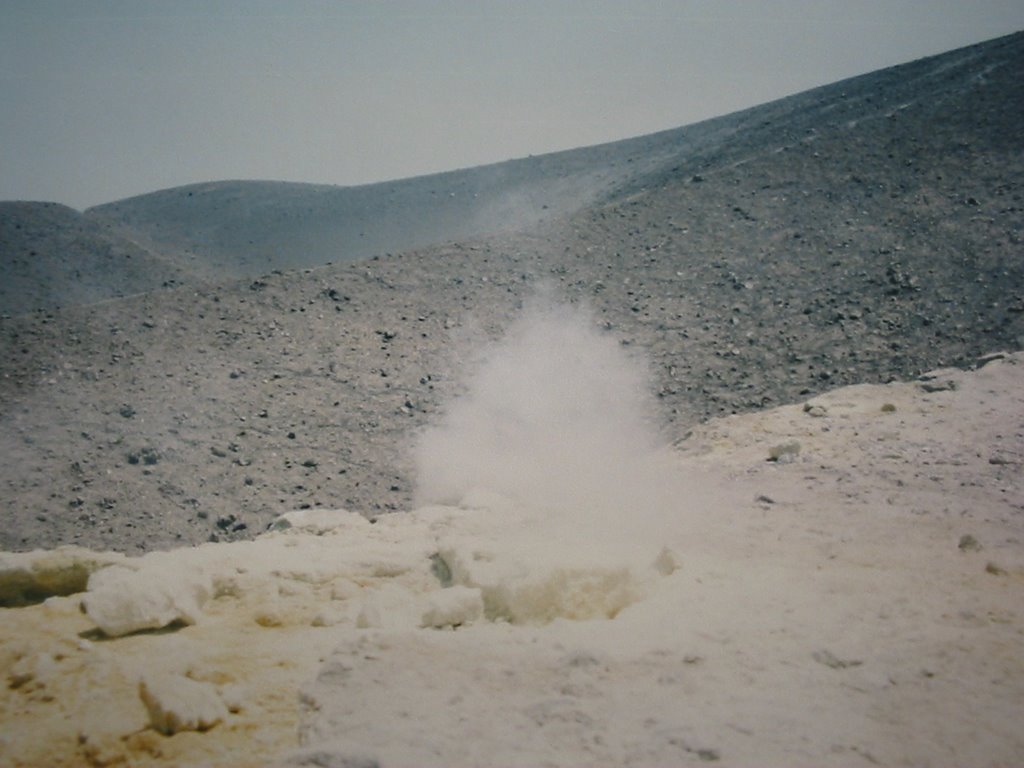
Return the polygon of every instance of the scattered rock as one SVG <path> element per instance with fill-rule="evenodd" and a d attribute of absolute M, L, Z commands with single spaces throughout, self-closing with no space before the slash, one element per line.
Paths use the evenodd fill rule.
<path fill-rule="evenodd" d="M 655 571 L 664 576 L 668 576 L 678 570 L 682 567 L 678 557 L 675 552 L 668 547 L 663 547 L 659 554 L 654 561 L 653 564 Z"/>
<path fill-rule="evenodd" d="M 158 463 L 160 459 L 160 453 L 154 448 L 148 447 L 137 451 L 128 453 L 126 457 L 129 464 L 133 465 L 137 465 L 141 463 L 147 466 L 152 466 Z"/>
<path fill-rule="evenodd" d="M 799 442 L 795 440 L 773 446 L 769 449 L 767 460 L 780 463 L 789 463 L 794 461 L 801 450 L 801 446 Z"/>
<path fill-rule="evenodd" d="M 269 526 L 270 530 L 281 531 L 293 529 L 297 532 L 307 532 L 321 535 L 337 529 L 348 528 L 363 528 L 370 524 L 366 517 L 344 510 L 311 508 L 289 512 L 276 518 Z"/>
<path fill-rule="evenodd" d="M 979 551 L 983 548 L 981 545 L 973 535 L 969 534 L 965 534 L 960 537 L 958 545 L 959 549 L 964 552 L 975 551 Z"/>
<path fill-rule="evenodd" d="M 219 529 L 226 531 L 236 524 L 238 518 L 233 514 L 230 514 L 218 517 L 215 524 Z"/>
<path fill-rule="evenodd" d="M 932 393 L 946 391 L 953 391 L 957 389 L 957 385 L 955 381 L 951 380 L 927 380 L 920 382 L 918 386 L 924 391 L 928 393 Z"/>
<path fill-rule="evenodd" d="M 196 623 L 202 615 L 202 607 L 212 592 L 210 580 L 200 572 L 184 572 L 169 561 L 159 566 L 150 565 L 145 570 L 139 571 L 125 565 L 113 565 L 92 574 L 88 581 L 88 590 L 83 599 L 83 608 L 88 616 L 107 637 L 116 637 L 144 630 L 161 628 L 177 622 L 188 624 Z"/>
<path fill-rule="evenodd" d="M 1003 360 L 1007 358 L 1007 353 L 1001 352 L 995 352 L 978 358 L 975 364 L 976 368 L 981 368 L 990 363 L 999 360 Z"/>
<path fill-rule="evenodd" d="M 841 669 L 859 666 L 864 663 L 860 660 L 845 660 L 837 657 L 829 651 L 823 649 L 812 653 L 812 658 L 819 663 L 834 669 Z"/>
<path fill-rule="evenodd" d="M 51 596 L 65 596 L 84 591 L 92 574 L 102 568 L 124 561 L 125 557 L 117 553 L 100 553 L 75 546 L 64 546 L 52 551 L 38 550 L 26 553 L 0 553 L 0 607 L 15 607 L 41 602 Z"/>
<path fill-rule="evenodd" d="M 228 710 L 213 685 L 188 678 L 181 675 L 146 676 L 139 683 L 139 694 L 148 711 L 152 727 L 167 736 L 184 731 L 206 731 L 228 718 Z"/>
<path fill-rule="evenodd" d="M 375 759 L 371 757 L 317 749 L 294 755 L 287 761 L 286 766 L 296 766 L 300 768 L 380 768 L 380 763 Z"/>
<path fill-rule="evenodd" d="M 482 618 L 484 607 L 482 594 L 479 589 L 456 585 L 449 588 L 431 593 L 427 599 L 427 605 L 423 613 L 420 626 L 434 628 L 456 627 L 472 623 Z"/>
<path fill-rule="evenodd" d="M 810 416 L 818 418 L 823 417 L 827 415 L 827 409 L 823 406 L 809 403 L 805 403 L 803 407 L 803 411 Z"/>

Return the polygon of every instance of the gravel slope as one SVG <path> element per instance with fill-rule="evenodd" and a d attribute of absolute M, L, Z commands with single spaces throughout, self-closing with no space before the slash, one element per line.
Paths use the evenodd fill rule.
<path fill-rule="evenodd" d="M 495 336 L 539 285 L 593 309 L 596 323 L 648 358 L 667 436 L 677 442 L 705 418 L 795 401 L 840 384 L 904 379 L 943 365 L 965 365 L 989 351 L 1024 347 L 1024 263 L 1021 258 L 1024 100 L 1024 36 L 1018 35 L 807 93 L 695 127 L 637 140 L 649 159 L 575 212 L 534 221 L 529 228 L 349 263 L 188 285 L 114 301 L 0 319 L 1 500 L 7 512 L 0 547 L 14 551 L 71 542 L 130 552 L 254 535 L 277 514 L 305 505 L 344 507 L 370 515 L 411 507 L 414 486 L 406 448 L 457 391 L 477 340 Z M 596 152 L 592 174 L 607 170 Z"/>

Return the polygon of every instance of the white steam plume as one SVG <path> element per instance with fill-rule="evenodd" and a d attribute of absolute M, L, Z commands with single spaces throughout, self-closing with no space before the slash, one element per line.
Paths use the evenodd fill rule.
<path fill-rule="evenodd" d="M 487 351 L 468 382 L 468 391 L 451 405 L 442 422 L 422 432 L 415 449 L 418 479 L 417 502 L 421 505 L 474 505 L 473 500 L 497 494 L 516 508 L 544 513 L 545 518 L 569 523 L 574 530 L 615 535 L 646 526 L 647 517 L 663 513 L 672 502 L 656 477 L 656 457 L 664 446 L 653 425 L 646 365 L 626 351 L 612 335 L 599 331 L 588 312 L 541 297 L 530 303 L 500 341 Z"/>

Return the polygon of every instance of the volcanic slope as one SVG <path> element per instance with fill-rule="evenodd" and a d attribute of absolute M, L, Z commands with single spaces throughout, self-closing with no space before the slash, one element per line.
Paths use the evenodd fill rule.
<path fill-rule="evenodd" d="M 45 202 L 0 202 L 0 313 L 17 315 L 41 308 L 93 303 L 199 279 L 198 270 L 182 268 L 176 261 L 147 248 L 66 206 Z"/>
<path fill-rule="evenodd" d="M 193 273 L 197 283 L 211 273 L 222 279 L 259 276 L 274 269 L 292 269 L 363 260 L 376 255 L 491 235 L 526 230 L 602 201 L 620 190 L 632 188 L 642 177 L 674 165 L 677 158 L 699 147 L 716 147 L 732 130 L 730 117 L 627 140 L 425 176 L 353 187 L 262 181 L 218 181 L 168 189 L 91 208 L 83 217 L 109 233 L 129 238 L 178 262 L 184 272 Z"/>
<path fill-rule="evenodd" d="M 1024 218 L 1024 35 L 1016 35 L 808 92 L 705 124 L 644 139 L 679 151 L 652 151 L 652 162 L 581 209 L 534 223 L 530 228 L 349 263 L 168 290 L 116 301 L 2 320 L 2 497 L 8 515 L 0 546 L 14 550 L 68 543 L 130 551 L 252 536 L 280 512 L 304 506 L 344 507 L 370 516 L 411 506 L 410 441 L 459 391 L 476 342 L 499 333 L 540 283 L 593 309 L 596 323 L 648 358 L 667 440 L 679 441 L 704 418 L 801 400 L 837 384 L 905 379 L 944 365 L 967 365 L 987 352 L 1021 348 L 1024 337 L 1024 277 L 1020 241 Z"/>

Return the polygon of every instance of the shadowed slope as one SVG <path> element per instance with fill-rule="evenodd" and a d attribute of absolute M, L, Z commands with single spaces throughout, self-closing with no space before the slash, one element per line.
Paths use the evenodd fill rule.
<path fill-rule="evenodd" d="M 55 203 L 35 202 L 0 202 L 0 313 L 19 314 L 36 309 L 91 303 L 152 290 L 157 287 L 186 281 L 197 282 L 198 274 L 85 217 L 75 210 Z"/>

